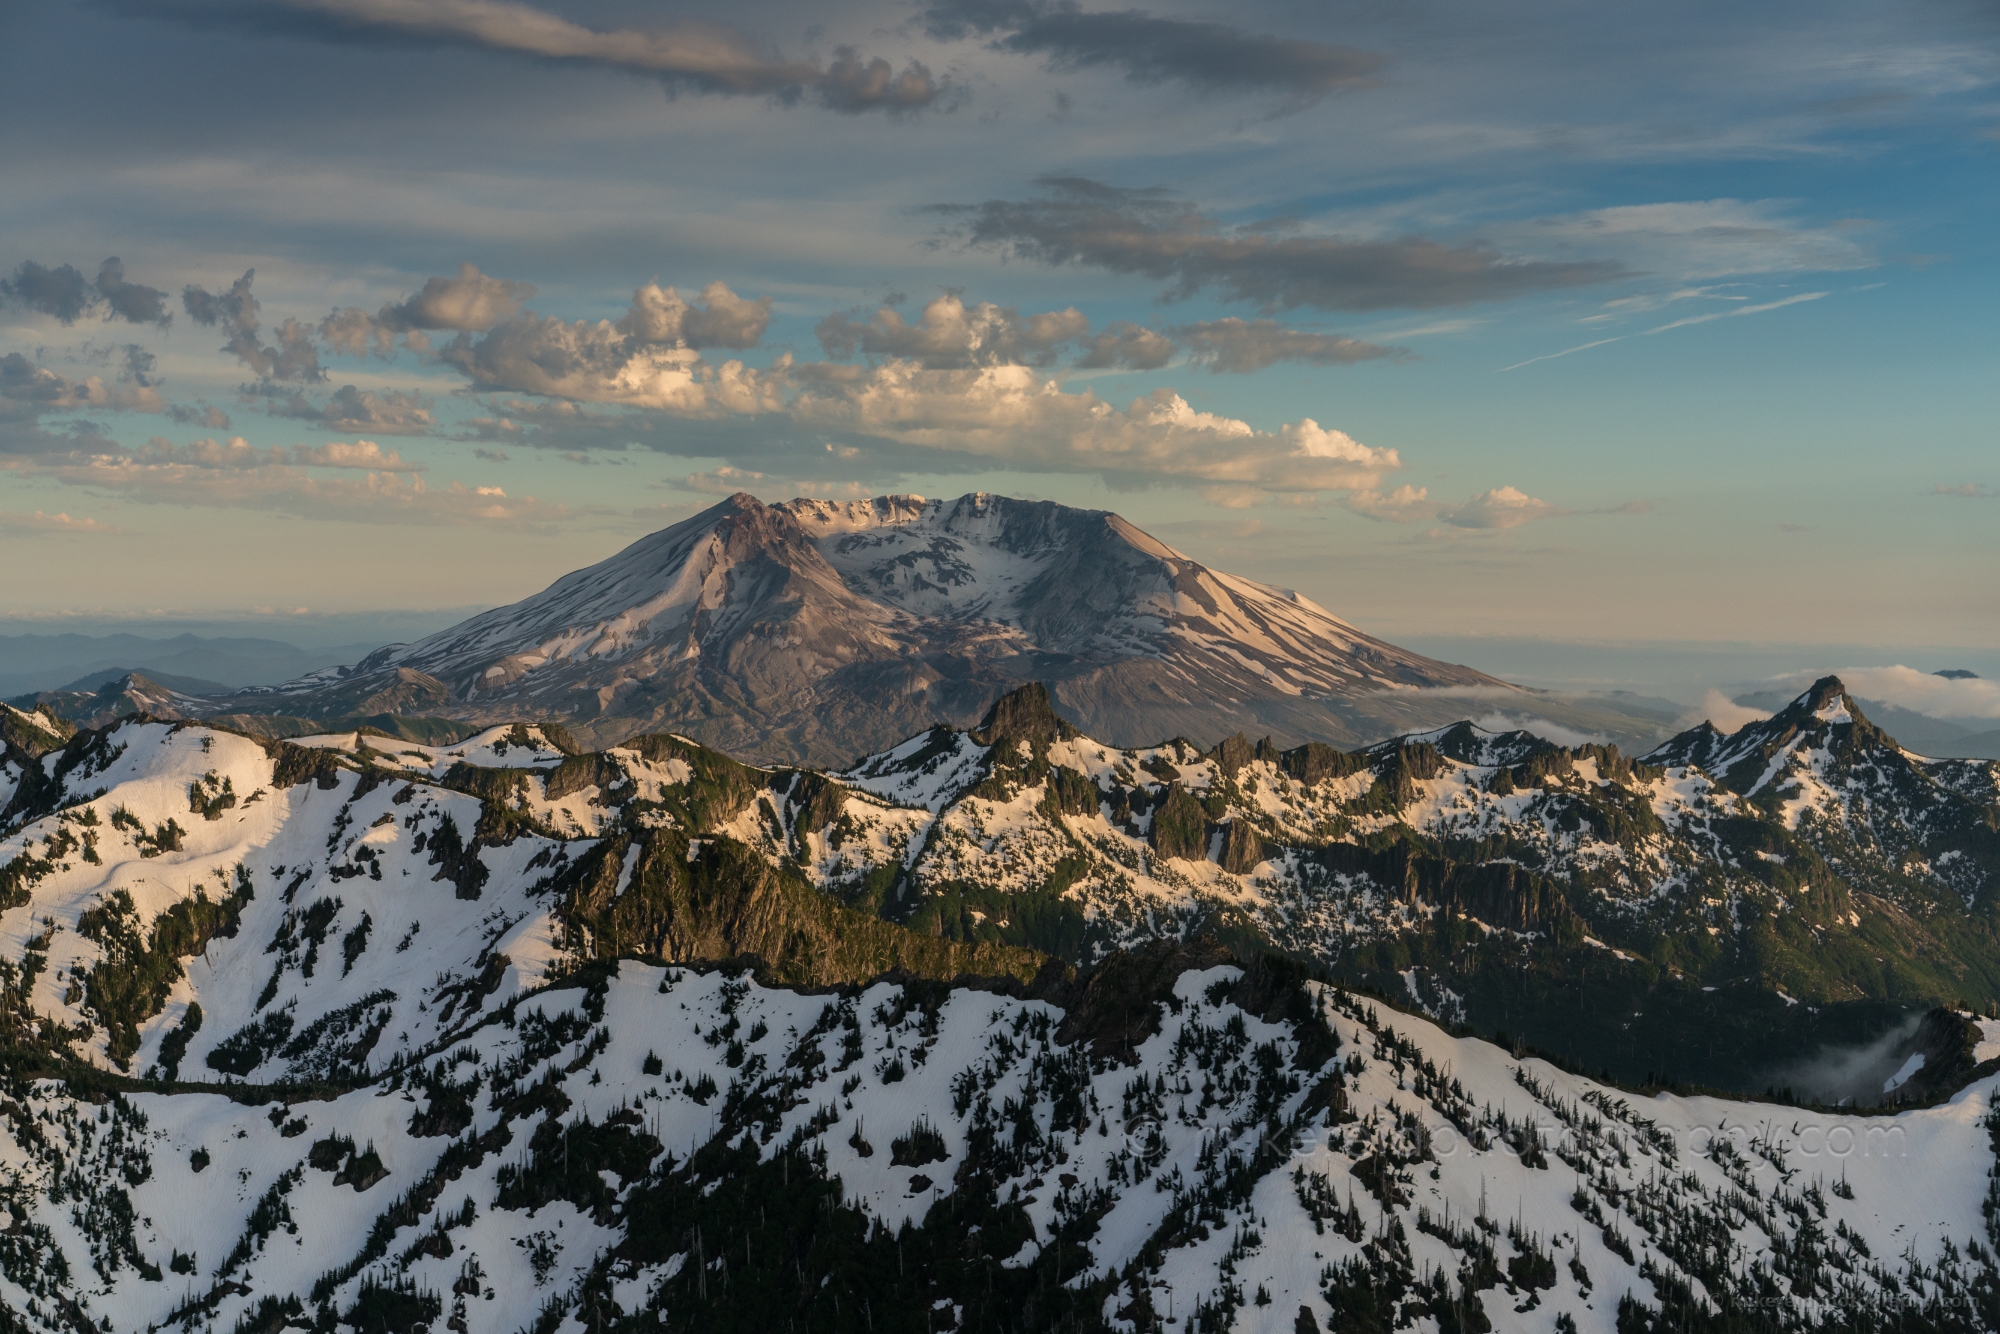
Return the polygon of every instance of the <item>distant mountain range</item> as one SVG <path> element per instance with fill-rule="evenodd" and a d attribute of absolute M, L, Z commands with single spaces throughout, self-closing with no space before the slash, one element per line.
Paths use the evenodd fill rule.
<path fill-rule="evenodd" d="M 428 717 L 478 725 L 527 719 L 558 722 L 597 746 L 645 731 L 670 729 L 747 758 L 839 765 L 940 721 L 969 726 L 1000 695 L 1028 681 L 1050 682 L 1058 709 L 1092 734 L 1133 746 L 1180 734 L 1205 745 L 1238 730 L 1347 746 L 1463 716 L 1470 700 L 1629 742 L 1661 736 L 1670 713 L 1605 700 L 1573 701 L 1519 689 L 1470 668 L 1429 659 L 1366 634 L 1299 594 L 1213 570 L 1148 536 L 1115 514 L 975 493 L 947 502 L 895 496 L 848 504 L 803 500 L 768 506 L 743 493 L 523 599 L 412 643 L 381 647 L 356 663 L 191 706 L 194 712 L 239 716 L 245 726 L 279 731 L 344 719 Z"/>
<path fill-rule="evenodd" d="M 219 694 L 250 685 L 278 682 L 329 666 L 352 661 L 376 646 L 371 643 L 305 648 L 283 640 L 249 636 L 181 634 L 163 638 L 130 633 L 95 635 L 64 633 L 0 635 L 0 699 L 46 691 L 69 692 L 91 691 L 134 671 L 191 694 Z"/>

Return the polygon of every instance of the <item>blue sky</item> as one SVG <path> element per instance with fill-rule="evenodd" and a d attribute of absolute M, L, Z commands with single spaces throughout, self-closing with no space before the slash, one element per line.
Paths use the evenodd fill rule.
<path fill-rule="evenodd" d="M 0 617 L 457 607 L 511 600 L 739 487 L 761 497 L 992 490 L 1117 509 L 1201 560 L 1295 588 L 1383 635 L 2000 648 L 1996 195 L 2000 193 L 2000 19 L 1976 4 L 1602 7 L 1587 4 L 1069 8 L 1040 3 L 680 6 L 480 0 L 102 0 L 0 10 L 9 137 L 0 147 L 0 556 L 9 570 Z"/>

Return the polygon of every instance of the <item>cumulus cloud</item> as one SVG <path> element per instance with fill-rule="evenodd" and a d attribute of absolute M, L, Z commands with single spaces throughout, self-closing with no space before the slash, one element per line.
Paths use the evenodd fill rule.
<path fill-rule="evenodd" d="M 1084 354 L 1074 363 L 1080 369 L 1121 368 L 1135 370 L 1152 370 L 1166 366 L 1179 349 L 1172 339 L 1156 331 L 1128 321 L 1116 321 L 1084 342 Z"/>
<path fill-rule="evenodd" d="M 418 351 L 428 347 L 422 331 L 480 332 L 518 314 L 535 290 L 529 283 L 490 277 L 468 261 L 454 278 L 431 276 L 420 290 L 399 302 L 385 304 L 372 316 L 360 308 L 338 308 L 320 322 L 318 334 L 335 351 L 360 357 L 371 351 L 386 358 L 399 334 Z"/>
<path fill-rule="evenodd" d="M 289 317 L 275 330 L 275 342 L 267 347 L 259 340 L 260 303 L 253 293 L 254 269 L 247 270 L 225 293 L 211 293 L 199 285 L 187 285 L 182 294 L 184 310 L 198 324 L 220 328 L 230 336 L 221 350 L 234 356 L 263 380 L 314 383 L 325 378 L 311 327 Z"/>
<path fill-rule="evenodd" d="M 115 256 L 102 261 L 95 281 L 87 280 L 77 268 L 66 264 L 50 269 L 32 261 L 21 262 L 10 279 L 0 279 L 0 296 L 54 318 L 66 326 L 102 307 L 105 319 L 122 319 L 130 323 L 166 326 L 171 322 L 171 314 L 166 308 L 166 294 L 158 289 L 126 281 L 123 262 Z"/>
<path fill-rule="evenodd" d="M 806 367 L 795 376 L 801 386 L 784 404 L 789 419 L 810 429 L 849 432 L 912 446 L 973 455 L 1018 469 L 1097 473 L 1115 486 L 1136 487 L 1161 482 L 1238 485 L 1276 492 L 1343 490 L 1377 484 L 1383 473 L 1401 467 L 1395 450 L 1372 448 L 1308 419 L 1263 432 L 1238 419 L 1197 411 L 1172 390 L 1158 390 L 1119 408 L 1090 392 L 1070 393 L 1019 364 L 934 372 L 906 360 L 873 367 Z"/>
<path fill-rule="evenodd" d="M 1178 326 L 1173 333 L 1188 346 L 1190 360 L 1205 365 L 1212 372 L 1250 373 L 1283 362 L 1325 366 L 1342 365 L 1368 360 L 1407 355 L 1402 349 L 1381 346 L 1352 338 L 1293 329 L 1269 319 L 1227 318 Z"/>
<path fill-rule="evenodd" d="M 1227 230 L 1166 190 L 1117 188 L 1079 177 L 1042 178 L 1039 198 L 931 206 L 954 221 L 967 244 L 995 248 L 1017 258 L 1055 265 L 1074 264 L 1167 281 L 1169 297 L 1184 298 L 1208 289 L 1228 300 L 1253 301 L 1267 310 L 1298 308 L 1362 310 L 1455 305 L 1604 281 L 1625 273 L 1618 263 L 1607 260 L 1547 261 L 1516 258 L 1482 246 L 1452 246 L 1421 238 L 1351 240 L 1330 236 L 1280 234 L 1267 229 Z"/>
<path fill-rule="evenodd" d="M 1461 505 L 1439 511 L 1437 518 L 1455 527 L 1474 529 L 1510 529 L 1536 520 L 1566 515 L 1566 511 L 1508 485 L 1479 493 Z"/>
<path fill-rule="evenodd" d="M 983 301 L 969 308 L 958 294 L 946 293 L 929 302 L 915 322 L 907 322 L 895 308 L 884 305 L 864 322 L 853 312 L 831 314 L 817 325 L 817 337 L 829 356 L 844 359 L 857 355 L 906 359 L 933 370 L 1009 364 L 1044 366 L 1054 363 L 1060 349 L 1088 333 L 1090 321 L 1074 308 L 1023 316 L 1014 309 Z"/>
<path fill-rule="evenodd" d="M 613 327 L 636 341 L 647 344 L 744 349 L 756 346 L 769 326 L 772 298 L 745 299 L 718 280 L 702 289 L 698 303 L 686 300 L 671 286 L 663 288 L 653 281 L 635 291 L 628 314 Z"/>
<path fill-rule="evenodd" d="M 232 423 L 228 414 L 214 404 L 198 404 L 189 405 L 179 404 L 172 405 L 168 410 L 171 419 L 178 424 L 199 426 L 211 430 L 227 430 Z"/>
<path fill-rule="evenodd" d="M 50 514 L 37 510 L 30 513 L 0 511 L 0 532 L 16 535 L 34 533 L 70 533 L 109 534 L 123 531 L 114 526 L 89 517 L 73 517 L 65 512 Z"/>
<path fill-rule="evenodd" d="M 1426 521 L 1434 517 L 1440 507 L 1428 499 L 1428 489 L 1404 484 L 1386 493 L 1370 488 L 1356 490 L 1344 498 L 1343 503 L 1348 509 L 1370 518 L 1399 523 Z"/>
<path fill-rule="evenodd" d="M 0 356 L 0 421 L 28 421 L 50 412 L 96 409 L 147 412 L 164 412 L 166 405 L 158 389 L 149 384 L 127 381 L 107 385 L 100 375 L 74 380 L 38 365 L 17 351 Z"/>
<path fill-rule="evenodd" d="M 1277 92 L 1294 106 L 1309 104 L 1330 93 L 1369 83 L 1385 63 L 1380 56 L 1353 48 L 1253 32 L 1221 23 L 1162 18 L 1135 10 L 1087 13 L 1074 3 L 1049 3 L 1045 0 L 945 0 L 926 11 L 927 30 L 942 41 L 984 36 L 994 49 L 1043 57 L 1056 70 L 1119 69 L 1132 82 L 1152 84 L 1173 82 L 1205 92 Z"/>
<path fill-rule="evenodd" d="M 394 390 L 363 391 L 351 384 L 342 386 L 323 403 L 314 403 L 302 394 L 293 394 L 271 408 L 272 415 L 311 422 L 326 430 L 412 436 L 429 434 L 435 426 L 431 401 L 420 393 Z"/>
<path fill-rule="evenodd" d="M 913 59 L 897 74 L 882 58 L 867 59 L 842 46 L 829 67 L 783 56 L 734 27 L 693 20 L 649 28 L 594 29 L 517 0 L 178 0 L 142 5 L 126 0 L 127 5 L 152 17 L 177 17 L 206 25 L 224 23 L 285 35 L 361 45 L 485 50 L 554 63 L 622 70 L 655 78 L 669 91 L 723 95 L 760 95 L 792 103 L 809 96 L 832 111 L 849 114 L 880 110 L 892 114 L 955 106 L 960 90 Z"/>
<path fill-rule="evenodd" d="M 879 364 L 798 363 L 786 354 L 762 370 L 734 361 L 712 364 L 691 348 L 638 344 L 612 325 L 522 315 L 477 339 L 461 338 L 442 353 L 481 389 L 532 393 L 571 401 L 540 408 L 509 402 L 508 420 L 558 427 L 565 438 L 596 433 L 605 444 L 626 444 L 635 434 L 629 419 L 591 415 L 585 403 L 647 409 L 684 420 L 762 420 L 792 437 L 865 437 L 917 450 L 945 452 L 1023 469 L 1097 473 L 1116 485 L 1230 485 L 1272 492 L 1306 492 L 1371 487 L 1401 464 L 1394 450 L 1371 448 L 1309 419 L 1266 432 L 1239 420 L 1199 411 L 1167 389 L 1118 407 L 1088 391 L 1072 392 L 1017 360 L 998 360 L 996 349 L 1015 355 L 1056 340 L 1069 326 L 1064 312 L 1037 335 L 1035 320 L 966 308 L 948 297 L 926 321 L 852 321 L 828 333 L 833 345 L 892 347 L 929 356 L 887 355 Z M 993 364 L 965 364 L 992 353 Z"/>
<path fill-rule="evenodd" d="M 1506 485 L 1476 494 L 1460 505 L 1452 505 L 1429 498 L 1428 490 L 1405 484 L 1386 492 L 1371 488 L 1358 488 L 1341 499 L 1344 507 L 1367 517 L 1388 522 L 1403 523 L 1436 521 L 1460 529 L 1507 530 L 1541 519 L 1566 516 L 1572 513 Z M 1598 512 L 1628 512 L 1623 506 L 1619 510 Z"/>

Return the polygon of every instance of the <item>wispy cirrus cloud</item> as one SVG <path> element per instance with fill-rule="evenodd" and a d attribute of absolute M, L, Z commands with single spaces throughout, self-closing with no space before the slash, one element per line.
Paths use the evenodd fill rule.
<path fill-rule="evenodd" d="M 1034 0 L 945 0 L 925 10 L 927 32 L 942 41 L 981 36 L 996 50 L 1043 57 L 1057 71 L 1111 68 L 1135 83 L 1175 83 L 1204 93 L 1278 93 L 1294 108 L 1311 104 L 1330 94 L 1371 84 L 1387 62 L 1381 55 L 1351 47 L 1252 31 L 1219 22 L 1161 17 L 1137 10 L 1086 11 L 1077 5 Z"/>
<path fill-rule="evenodd" d="M 1167 281 L 1169 299 L 1209 292 L 1223 300 L 1252 302 L 1267 310 L 1300 308 L 1357 311 L 1437 307 L 1509 298 L 1606 281 L 1627 273 L 1623 265 L 1610 259 L 1544 260 L 1521 258 L 1481 245 L 1452 245 L 1419 237 L 1384 240 L 1226 228 L 1168 190 L 1118 188 L 1081 177 L 1044 177 L 1037 198 L 929 206 L 952 221 L 955 235 L 967 244 L 1050 265 L 1070 264 Z"/>
<path fill-rule="evenodd" d="M 837 113 L 906 112 L 955 107 L 962 90 L 913 59 L 897 70 L 887 61 L 842 45 L 827 64 L 785 56 L 735 26 L 693 19 L 645 27 L 595 29 L 517 0 L 173 0 L 148 4 L 119 0 L 127 8 L 152 18 L 170 18 L 204 27 L 229 27 L 359 46 L 470 49 L 553 63 L 616 70 L 655 78 L 671 93 L 770 97 L 786 103 L 809 98 Z"/>
<path fill-rule="evenodd" d="M 1798 294 L 1762 303 L 1733 306 L 1671 321 L 1632 335 L 1620 335 L 1591 341 L 1556 352 L 1534 357 L 1500 368 L 1502 372 L 1517 370 L 1536 363 L 1558 359 L 1621 341 L 1629 337 L 1644 337 L 1721 320 L 1760 314 L 1826 298 L 1832 294 L 1828 290 Z"/>

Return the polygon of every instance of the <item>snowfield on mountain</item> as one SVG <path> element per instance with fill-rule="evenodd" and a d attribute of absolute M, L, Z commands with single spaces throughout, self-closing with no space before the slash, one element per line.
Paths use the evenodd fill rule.
<path fill-rule="evenodd" d="M 1062 721 L 1039 686 L 1002 697 L 976 729 L 933 728 L 843 771 L 757 767 L 661 733 L 591 753 L 554 724 L 497 726 L 452 746 L 355 731 L 272 742 L 196 723 L 132 720 L 72 733 L 47 715 L 9 715 L 0 757 L 0 1019 L 9 1056 L 1 1148 L 0 1314 L 23 1329 L 455 1329 L 1467 1329 L 1978 1328 L 1998 1320 L 1990 1200 L 2000 1023 L 1903 999 L 1989 1005 L 1996 968 L 1977 942 L 1995 887 L 1995 765 L 1910 756 L 1827 680 L 1772 718 L 1727 735 L 1696 728 L 1641 759 L 1458 723 L 1357 752 L 1256 742 L 1107 746 Z M 1878 1046 L 1842 1095 L 1889 1104 L 1881 1114 L 1611 1086 L 1578 1067 L 1748 1087 L 1771 1059 L 1859 1031 Z"/>

